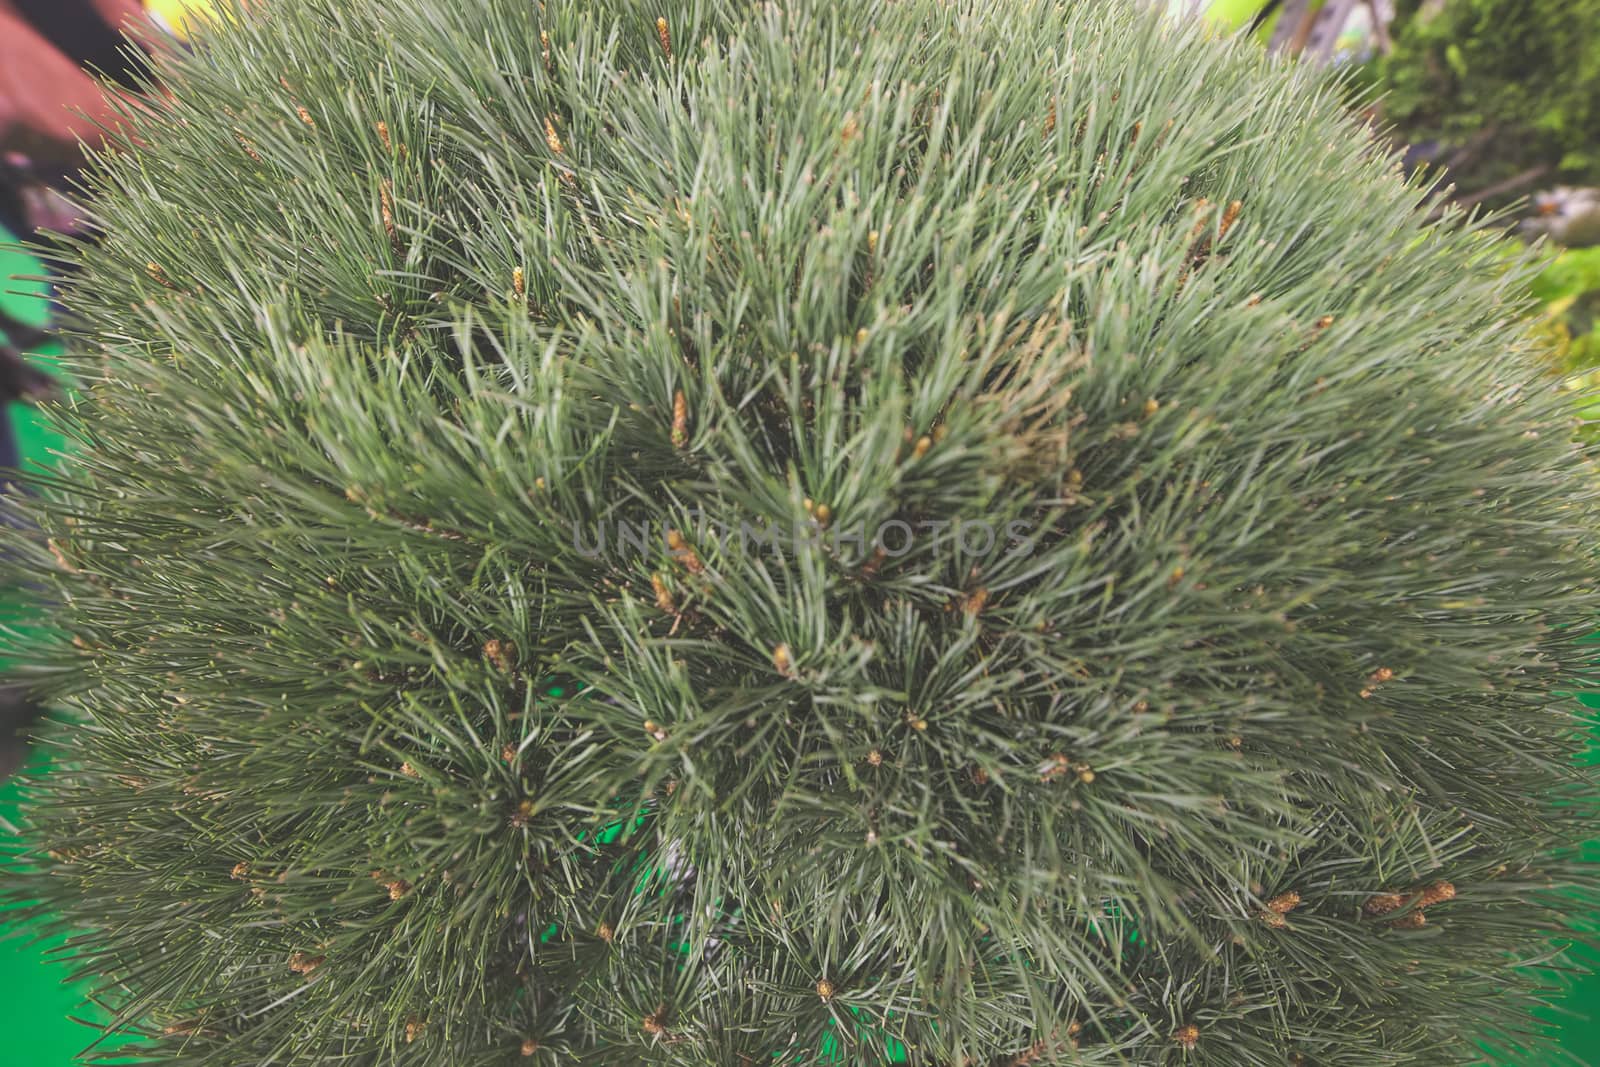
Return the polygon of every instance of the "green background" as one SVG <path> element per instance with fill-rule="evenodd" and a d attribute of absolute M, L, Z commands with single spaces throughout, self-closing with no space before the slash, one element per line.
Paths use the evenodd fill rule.
<path fill-rule="evenodd" d="M 5 1036 L 0 1045 L 0 1067 L 69 1067 L 75 1054 L 95 1040 L 95 1031 L 71 1019 L 104 1019 L 108 1016 L 85 1003 L 83 990 L 63 983 L 68 967 L 47 961 L 48 954 L 60 945 L 60 938 L 33 941 L 29 930 L 0 923 L 0 936 L 11 933 L 0 942 L 0 1020 L 5 1021 Z M 43 283 L 26 279 L 43 272 L 41 263 L 6 245 L 13 237 L 0 228 L 0 307 L 22 321 L 42 325 L 50 314 Z M 60 450 L 62 438 L 46 429 L 28 408 L 18 405 L 11 412 L 25 459 L 45 463 Z M 19 794 L 15 779 L 0 787 L 0 841 L 7 841 L 17 813 Z M 26 771 L 35 773 L 45 765 L 44 750 L 34 748 Z M 42 348 L 36 361 L 50 367 L 57 347 Z M 0 587 L 0 606 L 9 607 L 16 601 L 14 592 Z"/>

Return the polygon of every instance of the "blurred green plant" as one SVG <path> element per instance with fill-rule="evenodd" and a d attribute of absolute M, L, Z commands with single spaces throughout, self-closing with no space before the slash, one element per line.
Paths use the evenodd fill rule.
<path fill-rule="evenodd" d="M 1373 72 L 1384 96 L 1384 113 L 1403 138 L 1417 144 L 1436 141 L 1442 148 L 1435 160 L 1449 167 L 1462 194 L 1494 204 L 1509 202 L 1534 187 L 1562 182 L 1600 182 L 1600 46 L 1600 0 L 1397 0 L 1392 52 L 1375 63 Z"/>
<path fill-rule="evenodd" d="M 1564 386 L 1577 395 L 1581 437 L 1600 441 L 1600 334 L 1595 327 L 1600 315 L 1600 247 L 1562 250 L 1531 282 L 1532 294 L 1545 306 L 1539 329 L 1550 341 L 1552 358 L 1559 372 L 1565 376 Z"/>

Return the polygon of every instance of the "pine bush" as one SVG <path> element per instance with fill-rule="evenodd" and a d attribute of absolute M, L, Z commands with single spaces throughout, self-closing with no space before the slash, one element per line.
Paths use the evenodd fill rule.
<path fill-rule="evenodd" d="M 77 930 L 71 955 L 159 1063 L 202 1067 L 329 1065 L 1177 1064 L 1362 1066 L 1473 1063 L 1483 1048 L 1532 1049 L 1571 918 L 1600 897 L 1576 846 L 1596 830 L 1594 775 L 1581 769 L 1598 481 L 1532 348 L 1524 268 L 1415 179 L 1342 109 L 1340 86 L 1116 0 L 605 0 L 276 0 L 161 65 L 166 86 L 93 178 L 100 244 L 75 246 L 75 468 L 40 487 L 40 540 L 18 548 L 62 639 L 35 655 L 41 690 L 76 719 L 11 859 L 7 894 Z"/>

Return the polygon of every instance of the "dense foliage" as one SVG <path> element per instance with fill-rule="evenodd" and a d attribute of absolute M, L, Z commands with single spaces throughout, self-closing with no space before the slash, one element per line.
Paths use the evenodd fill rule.
<path fill-rule="evenodd" d="M 1337 1067 L 1468 1062 L 1479 1040 L 1522 1046 L 1565 913 L 1596 898 L 1571 848 L 1596 830 L 1593 777 L 1574 768 L 1591 655 L 1572 636 L 1594 614 L 1595 478 L 1533 353 L 1524 272 L 1506 272 L 1500 244 L 1445 217 L 1313 72 L 1101 0 L 546 1 L 274 0 L 263 16 L 164 63 L 170 92 L 96 177 L 104 244 L 78 252 L 77 465 L 34 509 L 48 542 L 24 548 L 67 639 L 44 654 L 43 687 L 83 719 L 31 811 L 33 850 L 13 856 L 12 891 L 80 925 L 76 959 L 165 1065 L 597 1065 L 1177 1063 Z"/>
<path fill-rule="evenodd" d="M 1497 204 L 1559 181 L 1600 184 L 1600 0 L 1443 0 L 1442 4 L 1400 0 L 1392 30 L 1395 50 L 1377 65 L 1385 114 L 1408 140 L 1442 142 L 1437 161 L 1448 163 L 1464 194 L 1489 192 Z"/>

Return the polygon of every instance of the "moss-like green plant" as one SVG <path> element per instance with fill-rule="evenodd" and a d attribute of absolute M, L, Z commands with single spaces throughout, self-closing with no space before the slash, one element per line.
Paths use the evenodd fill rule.
<path fill-rule="evenodd" d="M 1446 167 L 1460 191 L 1498 206 L 1560 182 L 1591 184 L 1600 180 L 1600 0 L 1446 0 L 1431 4 L 1416 0 L 1399 0 L 1393 26 L 1394 52 L 1374 65 L 1377 87 L 1384 95 L 1383 110 L 1405 140 L 1441 142 L 1431 156 Z"/>
<path fill-rule="evenodd" d="M 78 253 L 77 466 L 34 507 L 49 544 L 23 548 L 48 585 L 62 642 L 41 655 L 44 689 L 84 719 L 39 795 L 9 891 L 80 926 L 76 957 L 161 1063 L 196 1067 L 881 1064 L 1448 1064 L 1537 1041 L 1538 972 L 1596 883 L 1571 847 L 1597 828 L 1575 692 L 1588 688 L 1596 482 L 1529 341 L 1525 275 L 1403 174 L 1318 77 L 1110 0 L 690 0 L 278 0 L 163 65 L 169 89 L 95 179 L 104 244 Z"/>

